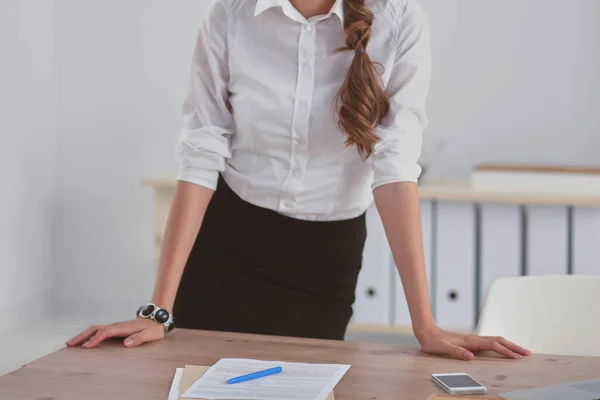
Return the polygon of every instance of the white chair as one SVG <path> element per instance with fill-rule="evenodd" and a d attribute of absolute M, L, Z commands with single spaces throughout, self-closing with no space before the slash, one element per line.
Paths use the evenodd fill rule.
<path fill-rule="evenodd" d="M 536 353 L 547 354 L 578 355 L 600 356 L 600 276 L 548 276 L 544 277 L 520 277 L 499 279 L 492 284 L 487 292 L 477 330 L 479 335 L 492 336 L 502 336 Z"/>

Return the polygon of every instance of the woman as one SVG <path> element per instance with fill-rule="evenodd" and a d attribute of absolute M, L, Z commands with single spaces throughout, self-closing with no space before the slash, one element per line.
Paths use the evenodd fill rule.
<path fill-rule="evenodd" d="M 190 84 L 184 107 L 184 127 L 177 150 L 181 163 L 176 194 L 170 211 L 152 303 L 141 310 L 136 320 L 89 328 L 67 344 L 91 349 L 108 337 L 125 337 L 125 346 L 131 347 L 163 338 L 171 325 L 171 310 L 178 327 L 342 340 L 350 319 L 365 237 L 365 211 L 374 199 L 381 216 L 406 293 L 414 331 L 425 352 L 471 361 L 474 351 L 491 350 L 514 359 L 530 353 L 501 338 L 489 338 L 445 332 L 435 325 L 430 308 L 421 237 L 419 201 L 416 183 L 421 171 L 418 162 L 426 119 L 424 109 L 430 81 L 430 40 L 427 19 L 416 0 L 215 0 L 210 7 L 197 38 Z"/>

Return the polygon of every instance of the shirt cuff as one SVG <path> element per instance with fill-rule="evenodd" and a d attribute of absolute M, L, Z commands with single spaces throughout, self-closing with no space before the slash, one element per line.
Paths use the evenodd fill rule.
<path fill-rule="evenodd" d="M 396 182 L 412 182 L 417 183 L 423 169 L 419 163 L 421 153 L 422 139 L 422 129 L 418 125 L 406 127 L 409 129 L 397 129 L 381 128 L 377 129 L 377 133 L 381 140 L 377 145 L 373 157 L 374 181 L 373 179 L 372 190 L 382 185 Z M 407 125 L 411 121 L 407 119 Z"/>
<path fill-rule="evenodd" d="M 418 183 L 419 178 L 421 174 L 422 170 L 421 166 L 419 164 L 415 164 L 411 166 L 404 166 L 401 171 L 397 171 L 397 173 L 391 173 L 389 172 L 385 174 L 379 173 L 376 172 L 372 186 L 372 190 L 374 190 L 378 187 L 388 184 L 400 182 L 411 182 Z"/>
<path fill-rule="evenodd" d="M 195 169 L 185 166 L 181 166 L 176 180 L 190 183 L 204 187 L 211 190 L 215 191 L 217 187 L 219 176 L 219 172 L 215 171 L 200 169 Z"/>
<path fill-rule="evenodd" d="M 374 180 L 373 185 L 372 183 L 372 188 L 373 192 L 376 188 L 389 184 L 403 182 L 412 182 L 416 184 L 418 183 L 418 177 L 402 176 L 399 176 L 395 177 L 389 177 L 386 179 Z"/>

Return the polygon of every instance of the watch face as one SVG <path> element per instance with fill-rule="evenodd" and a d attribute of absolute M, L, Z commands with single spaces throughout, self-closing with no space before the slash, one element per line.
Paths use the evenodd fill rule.
<path fill-rule="evenodd" d="M 155 310 L 155 306 L 151 304 L 144 306 L 141 311 L 141 316 L 146 317 L 150 317 L 154 311 Z"/>
<path fill-rule="evenodd" d="M 160 309 L 155 313 L 154 318 L 157 322 L 158 322 L 162 324 L 166 323 L 169 319 L 169 312 L 163 309 Z"/>

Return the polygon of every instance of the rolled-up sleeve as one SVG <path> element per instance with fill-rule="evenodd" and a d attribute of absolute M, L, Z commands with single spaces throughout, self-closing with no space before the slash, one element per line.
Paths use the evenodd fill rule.
<path fill-rule="evenodd" d="M 429 23 L 424 10 L 415 0 L 408 0 L 403 7 L 395 42 L 396 52 L 395 63 L 386 89 L 390 99 L 390 111 L 375 129 L 380 140 L 375 147 L 373 158 L 374 176 L 373 189 L 385 184 L 404 181 L 417 182 L 422 171 L 419 161 L 421 155 L 423 132 L 428 123 L 425 106 L 429 90 L 431 75 L 431 47 Z"/>
<path fill-rule="evenodd" d="M 176 154 L 179 165 L 178 180 L 185 181 L 215 190 L 217 185 L 219 173 L 225 170 L 226 161 L 231 155 L 231 136 L 233 132 L 234 123 L 228 104 L 228 89 L 229 73 L 227 63 L 228 52 L 227 37 L 228 18 L 225 0 L 217 0 L 212 2 L 198 32 L 186 97 L 182 108 L 183 116 L 183 125 L 176 149 Z"/>

